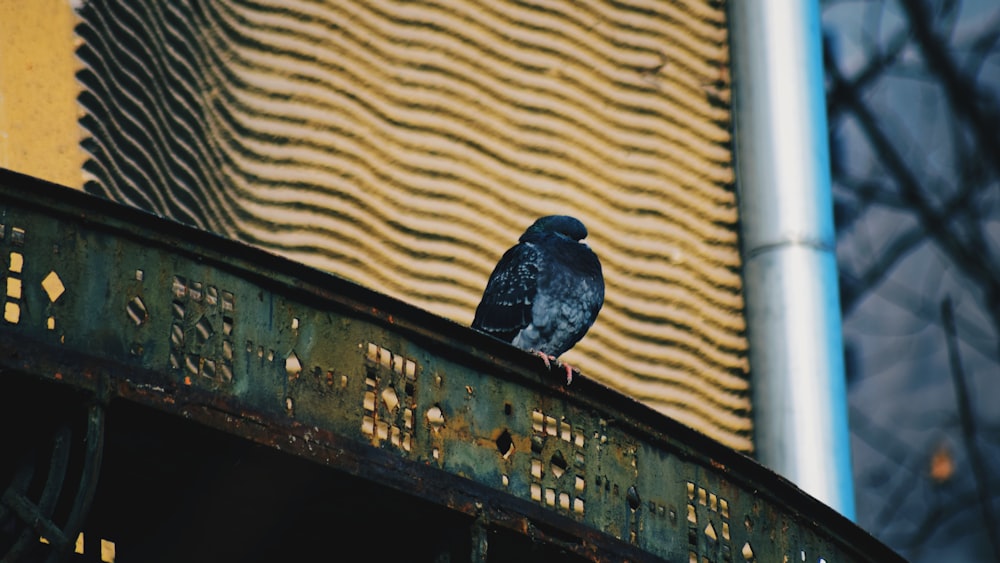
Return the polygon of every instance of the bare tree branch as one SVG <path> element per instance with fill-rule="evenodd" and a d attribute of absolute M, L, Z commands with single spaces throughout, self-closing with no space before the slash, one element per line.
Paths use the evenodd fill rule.
<path fill-rule="evenodd" d="M 872 147 L 880 156 L 888 169 L 900 186 L 902 196 L 908 203 L 921 224 L 963 272 L 976 282 L 983 291 L 992 316 L 994 327 L 1000 328 L 1000 276 L 994 276 L 994 266 L 983 261 L 981 255 L 970 249 L 968 242 L 952 230 L 950 217 L 937 208 L 925 195 L 920 182 L 892 142 L 879 126 L 879 122 L 869 107 L 861 99 L 857 91 L 844 85 L 844 79 L 834 61 L 828 61 L 828 69 L 835 84 L 842 88 L 844 100 L 861 126 Z M 963 201 L 971 197 L 974 190 L 965 187 L 955 201 Z"/>
<path fill-rule="evenodd" d="M 957 407 L 961 425 L 963 439 L 977 488 L 980 507 L 988 538 L 996 561 L 1000 562 L 1000 528 L 993 510 L 989 476 L 977 442 L 976 420 L 969 396 L 965 375 L 958 346 L 951 299 L 945 299 L 941 305 L 942 325 L 944 329 L 955 390 Z"/>
<path fill-rule="evenodd" d="M 975 136 L 980 149 L 985 153 L 1000 174 L 1000 139 L 996 136 L 1000 130 L 1000 118 L 991 112 L 981 110 L 981 102 L 986 101 L 992 107 L 996 107 L 996 101 L 990 97 L 971 80 L 961 73 L 945 47 L 946 43 L 931 26 L 933 21 L 924 0 L 906 0 L 902 5 L 907 15 L 916 40 L 931 70 L 940 77 L 952 110 L 955 114 L 964 117 Z"/>
<path fill-rule="evenodd" d="M 858 520 L 894 548 L 906 550 L 908 556 L 931 562 L 941 552 L 978 553 L 978 559 L 1000 561 L 997 503 L 1000 483 L 992 469 L 1000 460 L 1000 435 L 991 430 L 995 417 L 973 412 L 968 373 L 993 374 L 1000 363 L 1000 187 L 1000 5 L 993 0 L 878 0 L 845 2 L 824 0 L 827 29 L 828 47 L 825 53 L 833 176 L 838 215 L 839 249 L 845 340 L 865 353 L 858 356 L 858 371 L 888 379 L 851 387 L 851 432 L 862 458 L 857 479 L 859 503 L 867 508 Z M 932 476 L 928 435 L 951 435 L 963 454 L 945 481 Z M 884 407 L 893 411 L 892 424 L 875 424 L 871 410 Z M 926 385 L 954 385 L 956 398 L 927 391 Z M 973 303 L 940 303 L 941 292 L 952 292 Z M 991 394 L 1000 392 L 1000 377 L 980 378 Z M 946 339 L 925 338 L 941 325 Z M 912 354 L 899 347 L 907 336 L 914 344 Z M 875 397 L 865 394 L 890 388 L 892 395 Z M 945 359 L 951 369 L 927 369 Z M 850 77 L 841 71 L 850 56 Z M 865 321 L 878 318 L 877 327 Z"/>

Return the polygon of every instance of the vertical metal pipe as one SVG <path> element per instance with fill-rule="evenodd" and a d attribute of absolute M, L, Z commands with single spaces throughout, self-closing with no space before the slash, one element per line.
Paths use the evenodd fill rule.
<path fill-rule="evenodd" d="M 487 563 L 488 559 L 488 537 L 486 525 L 486 518 L 480 513 L 472 524 L 471 529 L 472 550 L 470 559 L 471 563 Z"/>
<path fill-rule="evenodd" d="M 855 514 L 848 425 L 831 190 L 818 0 L 734 0 L 730 5 L 737 181 L 741 215 L 745 289 L 755 425 L 755 444 L 758 460 L 852 520 Z"/>

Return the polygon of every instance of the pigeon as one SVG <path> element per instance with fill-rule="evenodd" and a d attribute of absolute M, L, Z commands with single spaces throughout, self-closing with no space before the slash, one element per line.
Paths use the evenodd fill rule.
<path fill-rule="evenodd" d="M 588 234 L 586 227 L 576 218 L 565 215 L 552 215 L 537 219 L 521 236 L 518 243 L 506 251 L 498 262 L 487 283 L 473 320 L 472 327 L 540 356 L 547 367 L 582 338 L 594 323 L 603 304 L 605 288 L 601 264 L 596 254 L 582 241 Z M 568 386 L 572 381 L 572 366 L 564 363 Z"/>

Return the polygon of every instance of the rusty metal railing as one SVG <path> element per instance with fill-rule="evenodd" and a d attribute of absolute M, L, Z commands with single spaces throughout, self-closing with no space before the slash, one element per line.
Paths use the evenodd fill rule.
<path fill-rule="evenodd" d="M 488 560 L 489 547 L 482 530 L 505 529 L 589 560 L 652 560 L 712 562 L 780 561 L 839 562 L 900 560 L 898 556 L 844 518 L 748 458 L 581 375 L 568 388 L 530 354 L 372 290 L 245 245 L 156 218 L 142 212 L 7 171 L 0 171 L 0 267 L 6 280 L 0 332 L 0 368 L 81 391 L 99 405 L 124 400 L 159 409 L 425 499 L 470 517 L 474 560 Z M 11 509 L 6 495 L 0 517 L 19 521 L 33 533 L 54 533 L 38 503 L 12 484 L 0 483 L 23 510 Z M 29 527 L 24 514 L 37 516 Z"/>

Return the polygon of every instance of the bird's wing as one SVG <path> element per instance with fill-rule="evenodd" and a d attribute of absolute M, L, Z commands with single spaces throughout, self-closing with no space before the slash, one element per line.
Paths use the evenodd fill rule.
<path fill-rule="evenodd" d="M 473 328 L 489 333 L 508 342 L 512 341 L 519 331 L 530 324 L 532 307 L 537 291 L 537 278 L 542 256 L 537 247 L 531 243 L 520 243 L 509 249 L 501 258 L 490 277 L 472 323 Z"/>

